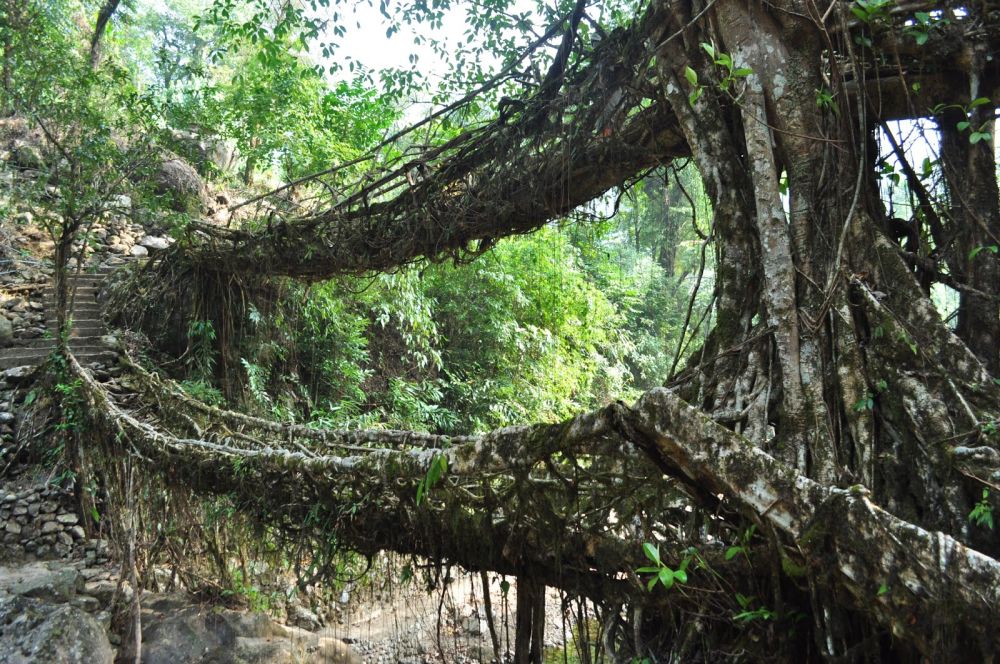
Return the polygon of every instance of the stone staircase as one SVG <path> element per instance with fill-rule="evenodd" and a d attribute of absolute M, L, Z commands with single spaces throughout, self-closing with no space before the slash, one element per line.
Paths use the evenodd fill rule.
<path fill-rule="evenodd" d="M 78 275 L 70 274 L 68 278 L 71 303 L 72 328 L 69 343 L 70 349 L 81 363 L 112 361 L 115 357 L 115 352 L 101 341 L 106 329 L 101 318 L 102 306 L 97 297 L 103 282 L 110 273 L 120 267 L 120 262 L 98 266 Z M 45 360 L 55 348 L 56 318 L 56 301 L 54 283 L 50 283 L 45 288 L 43 297 L 47 334 L 44 338 L 32 340 L 25 345 L 14 346 L 0 350 L 0 370 L 24 366 L 36 366 Z"/>

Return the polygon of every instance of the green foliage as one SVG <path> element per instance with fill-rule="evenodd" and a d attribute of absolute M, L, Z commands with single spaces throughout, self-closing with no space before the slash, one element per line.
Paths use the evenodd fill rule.
<path fill-rule="evenodd" d="M 686 584 L 688 580 L 687 569 L 694 556 L 691 552 L 682 559 L 677 569 L 672 568 L 662 561 L 658 546 L 647 542 L 642 545 L 645 556 L 654 564 L 638 568 L 636 572 L 640 574 L 652 574 L 647 583 L 647 590 L 651 591 L 658 583 L 668 590 L 676 583 Z"/>
<path fill-rule="evenodd" d="M 970 251 L 969 256 L 970 261 L 976 258 L 977 255 L 984 251 L 994 254 L 1000 253 L 1000 246 L 996 245 L 986 245 L 977 247 Z"/>
<path fill-rule="evenodd" d="M 180 387 L 191 397 L 210 405 L 220 407 L 225 405 L 225 400 L 220 390 L 203 379 L 185 380 L 179 382 Z"/>
<path fill-rule="evenodd" d="M 981 122 L 973 124 L 976 109 L 992 104 L 991 99 L 987 97 L 979 97 L 966 104 L 939 104 L 930 110 L 936 115 L 950 109 L 959 109 L 967 118 L 956 123 L 956 129 L 962 133 L 969 132 L 969 143 L 974 145 L 982 141 L 989 141 L 992 137 L 989 130 L 992 124 L 992 116 L 984 119 L 980 117 Z"/>
<path fill-rule="evenodd" d="M 732 56 L 724 52 L 718 50 L 710 43 L 704 42 L 699 45 L 709 56 L 713 61 L 722 71 L 722 77 L 719 83 L 719 89 L 731 93 L 736 82 L 751 75 L 754 71 L 748 67 L 736 67 Z"/>
<path fill-rule="evenodd" d="M 985 527 L 992 530 L 994 527 L 993 509 L 989 502 L 989 498 L 990 494 L 989 489 L 983 489 L 981 498 L 975 505 L 968 515 L 968 520 L 981 527 Z"/>
<path fill-rule="evenodd" d="M 500 243 L 493 254 L 465 267 L 432 266 L 425 274 L 428 295 L 435 301 L 435 318 L 443 343 L 441 358 L 446 381 L 444 392 L 449 408 L 461 414 L 456 426 L 466 429 L 492 428 L 518 422 L 557 419 L 620 394 L 625 385 L 624 355 L 628 349 L 628 339 L 619 333 L 621 320 L 609 300 L 585 278 L 578 250 L 563 236 L 549 228 L 534 235 Z"/>
<path fill-rule="evenodd" d="M 756 525 L 751 525 L 742 533 L 738 544 L 730 546 L 726 549 L 724 556 L 727 561 L 731 560 L 738 555 L 743 554 L 749 558 L 750 542 L 756 531 Z"/>
<path fill-rule="evenodd" d="M 850 11 L 860 20 L 865 23 L 873 23 L 884 20 L 888 18 L 888 11 L 894 4 L 894 0 L 855 0 L 854 4 L 850 7 Z"/>
<path fill-rule="evenodd" d="M 755 603 L 756 598 L 744 595 L 736 592 L 735 597 L 742 610 L 733 615 L 733 619 L 738 622 L 743 623 L 748 623 L 756 621 L 761 621 L 776 620 L 778 616 L 776 613 L 763 606 L 756 608 L 752 608 Z"/>
<path fill-rule="evenodd" d="M 834 94 L 829 88 L 823 88 L 816 90 L 816 103 L 818 107 L 832 112 L 836 115 L 839 115 L 840 111 L 839 106 L 835 99 Z"/>
<path fill-rule="evenodd" d="M 188 348 L 186 354 L 186 361 L 193 374 L 202 378 L 207 378 L 212 375 L 215 365 L 216 347 L 215 349 L 216 334 L 212 320 L 196 320 L 189 321 L 187 332 L 188 340 Z"/>
<path fill-rule="evenodd" d="M 949 19 L 941 17 L 939 12 L 930 13 L 919 11 L 914 13 L 912 20 L 908 22 L 908 27 L 904 30 L 904 34 L 913 37 L 916 44 L 921 46 L 927 43 L 933 30 L 950 24 Z"/>
<path fill-rule="evenodd" d="M 418 483 L 416 495 L 416 504 L 419 505 L 429 496 L 430 492 L 447 472 L 448 466 L 447 456 L 445 454 L 435 453 L 431 459 L 426 476 Z"/>

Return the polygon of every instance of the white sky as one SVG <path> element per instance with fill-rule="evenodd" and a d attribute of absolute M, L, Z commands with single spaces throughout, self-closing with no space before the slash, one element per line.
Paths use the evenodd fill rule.
<path fill-rule="evenodd" d="M 441 77 L 447 73 L 447 65 L 437 57 L 426 43 L 420 46 L 414 45 L 415 28 L 425 35 L 430 33 L 426 26 L 401 25 L 399 31 L 390 38 L 385 37 L 391 23 L 375 7 L 363 2 L 357 2 L 351 7 L 341 6 L 342 19 L 347 29 L 347 34 L 342 38 L 334 38 L 332 33 L 325 34 L 317 41 L 324 42 L 335 39 L 339 46 L 339 56 L 349 56 L 364 65 L 369 72 L 389 68 L 410 68 L 409 55 L 415 53 L 418 57 L 417 68 L 427 75 Z M 452 8 L 446 12 L 443 29 L 434 33 L 437 38 L 444 36 L 454 41 L 462 39 L 465 24 L 462 12 Z M 313 56 L 318 63 L 324 61 L 318 48 L 314 48 Z M 340 62 L 346 66 L 345 60 Z"/>

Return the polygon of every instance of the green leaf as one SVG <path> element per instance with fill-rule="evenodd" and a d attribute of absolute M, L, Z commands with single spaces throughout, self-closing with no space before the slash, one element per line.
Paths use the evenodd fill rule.
<path fill-rule="evenodd" d="M 698 84 L 698 80 L 697 73 L 689 66 L 685 68 L 684 75 L 686 79 L 692 86 L 696 86 Z"/>
<path fill-rule="evenodd" d="M 731 546 L 727 548 L 724 556 L 727 561 L 731 560 L 736 556 L 743 551 L 743 546 Z"/>
<path fill-rule="evenodd" d="M 754 71 L 750 68 L 746 67 L 738 68 L 732 72 L 732 76 L 737 77 L 745 77 L 751 75 Z"/>
<path fill-rule="evenodd" d="M 703 88 L 699 85 L 689 96 L 689 104 L 693 107 L 702 94 Z"/>
<path fill-rule="evenodd" d="M 686 584 L 688 579 L 686 571 L 682 570 L 676 570 L 674 573 L 674 578 L 680 583 Z"/>
<path fill-rule="evenodd" d="M 956 127 L 960 132 L 965 130 L 968 129 L 971 123 L 968 121 L 961 121 L 956 124 Z"/>
<path fill-rule="evenodd" d="M 670 569 L 666 567 L 660 569 L 658 576 L 658 580 L 668 589 L 672 587 L 674 583 L 674 572 Z"/>
<path fill-rule="evenodd" d="M 916 45 L 922 45 L 926 44 L 929 38 L 929 34 L 926 32 L 917 32 L 914 34 Z"/>
<path fill-rule="evenodd" d="M 651 578 L 647 584 L 647 591 L 651 591 L 658 581 L 658 578 L 654 576 L 655 577 Z"/>
<path fill-rule="evenodd" d="M 714 48 L 711 44 L 703 41 L 700 45 L 705 52 L 710 56 L 714 61 L 716 57 L 716 52 Z"/>
<path fill-rule="evenodd" d="M 970 261 L 977 256 L 978 256 L 981 251 L 987 251 L 993 254 L 1000 253 L 1000 246 L 993 244 L 990 244 L 979 247 L 977 247 L 969 252 L 969 259 Z"/>
<path fill-rule="evenodd" d="M 648 542 L 643 544 L 643 550 L 647 558 L 658 565 L 662 565 L 659 552 L 658 547 Z"/>
<path fill-rule="evenodd" d="M 636 569 L 636 573 L 645 573 L 658 574 L 661 567 L 644 566 L 646 567 L 641 567 Z"/>
<path fill-rule="evenodd" d="M 877 592 L 877 596 L 882 596 L 888 593 L 890 591 L 889 590 L 888 586 L 884 583 L 881 583 Z"/>
<path fill-rule="evenodd" d="M 975 144 L 983 140 L 988 140 L 991 135 L 987 132 L 973 132 L 970 136 L 970 144 Z"/>
<path fill-rule="evenodd" d="M 991 103 L 990 98 L 984 97 L 978 97 L 969 104 L 968 109 L 971 110 L 983 105 Z"/>

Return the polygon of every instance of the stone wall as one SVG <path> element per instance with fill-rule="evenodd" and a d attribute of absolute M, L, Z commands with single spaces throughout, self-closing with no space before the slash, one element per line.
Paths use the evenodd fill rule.
<path fill-rule="evenodd" d="M 0 560 L 27 560 L 82 559 L 89 565 L 98 565 L 108 561 L 108 546 L 105 540 L 87 537 L 72 506 L 72 496 L 58 487 L 34 485 L 15 492 L 5 488 L 0 491 Z"/>

